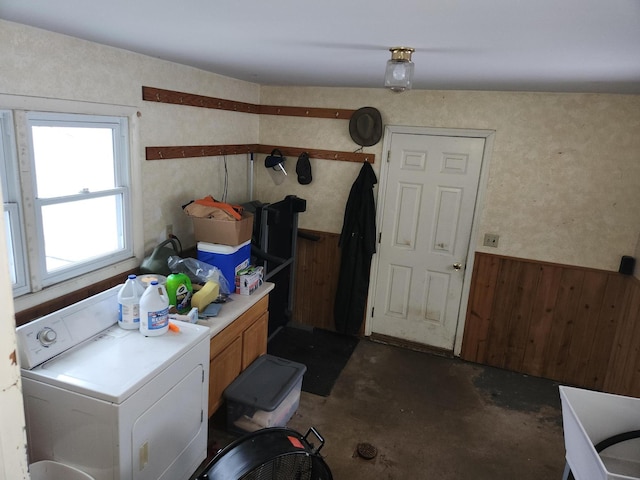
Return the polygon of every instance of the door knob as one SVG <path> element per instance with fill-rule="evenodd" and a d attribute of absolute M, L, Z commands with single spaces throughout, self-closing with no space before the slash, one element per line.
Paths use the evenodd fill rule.
<path fill-rule="evenodd" d="M 454 263 L 453 266 L 454 270 L 461 270 L 462 268 L 462 264 L 458 262 Z"/>

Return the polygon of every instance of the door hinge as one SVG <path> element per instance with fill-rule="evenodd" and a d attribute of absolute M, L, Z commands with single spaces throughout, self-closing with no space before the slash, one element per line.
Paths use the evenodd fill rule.
<path fill-rule="evenodd" d="M 372 307 L 371 317 L 374 317 L 374 311 L 375 307 Z"/>
<path fill-rule="evenodd" d="M 382 232 L 379 232 L 379 236 L 378 243 L 380 244 L 381 242 L 381 238 Z"/>
<path fill-rule="evenodd" d="M 387 163 L 391 162 L 390 161 L 391 156 L 391 152 L 392 151 L 388 150 L 387 155 Z"/>

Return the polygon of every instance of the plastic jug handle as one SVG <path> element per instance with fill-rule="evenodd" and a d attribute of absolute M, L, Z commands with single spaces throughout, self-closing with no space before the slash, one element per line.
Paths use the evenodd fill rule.
<path fill-rule="evenodd" d="M 180 255 L 182 255 L 182 246 L 177 236 L 171 235 L 169 239 L 170 240 L 172 240 L 172 244 L 174 249 Z"/>
<path fill-rule="evenodd" d="M 175 236 L 171 236 L 171 237 L 161 243 L 154 249 L 154 253 L 160 250 L 160 249 L 166 245 L 171 244 L 174 250 L 180 255 L 182 254 L 182 248 L 181 243 L 177 237 Z"/>

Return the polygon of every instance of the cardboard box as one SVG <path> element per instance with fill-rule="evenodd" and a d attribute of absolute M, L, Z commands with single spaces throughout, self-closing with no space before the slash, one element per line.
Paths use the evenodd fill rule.
<path fill-rule="evenodd" d="M 253 214 L 244 212 L 241 220 L 237 221 L 233 220 L 221 220 L 210 218 L 189 217 L 193 220 L 195 238 L 196 242 L 202 242 L 234 246 L 240 245 L 251 239 L 253 230 Z"/>
<path fill-rule="evenodd" d="M 250 295 L 263 284 L 263 267 L 250 266 L 248 268 L 238 271 L 235 278 L 235 294 Z"/>

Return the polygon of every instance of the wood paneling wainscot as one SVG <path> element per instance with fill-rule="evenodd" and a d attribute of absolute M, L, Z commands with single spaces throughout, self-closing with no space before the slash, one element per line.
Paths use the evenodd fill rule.
<path fill-rule="evenodd" d="M 334 303 L 339 273 L 341 252 L 338 246 L 340 234 L 300 229 L 301 234 L 317 237 L 316 241 L 298 237 L 297 246 L 294 301 L 293 312 L 293 321 L 299 324 L 335 331 L 334 312 Z"/>
<path fill-rule="evenodd" d="M 461 359 L 555 380 L 564 384 L 632 396 L 640 396 L 640 282 L 637 278 L 613 272 L 476 253 L 461 354 Z"/>

